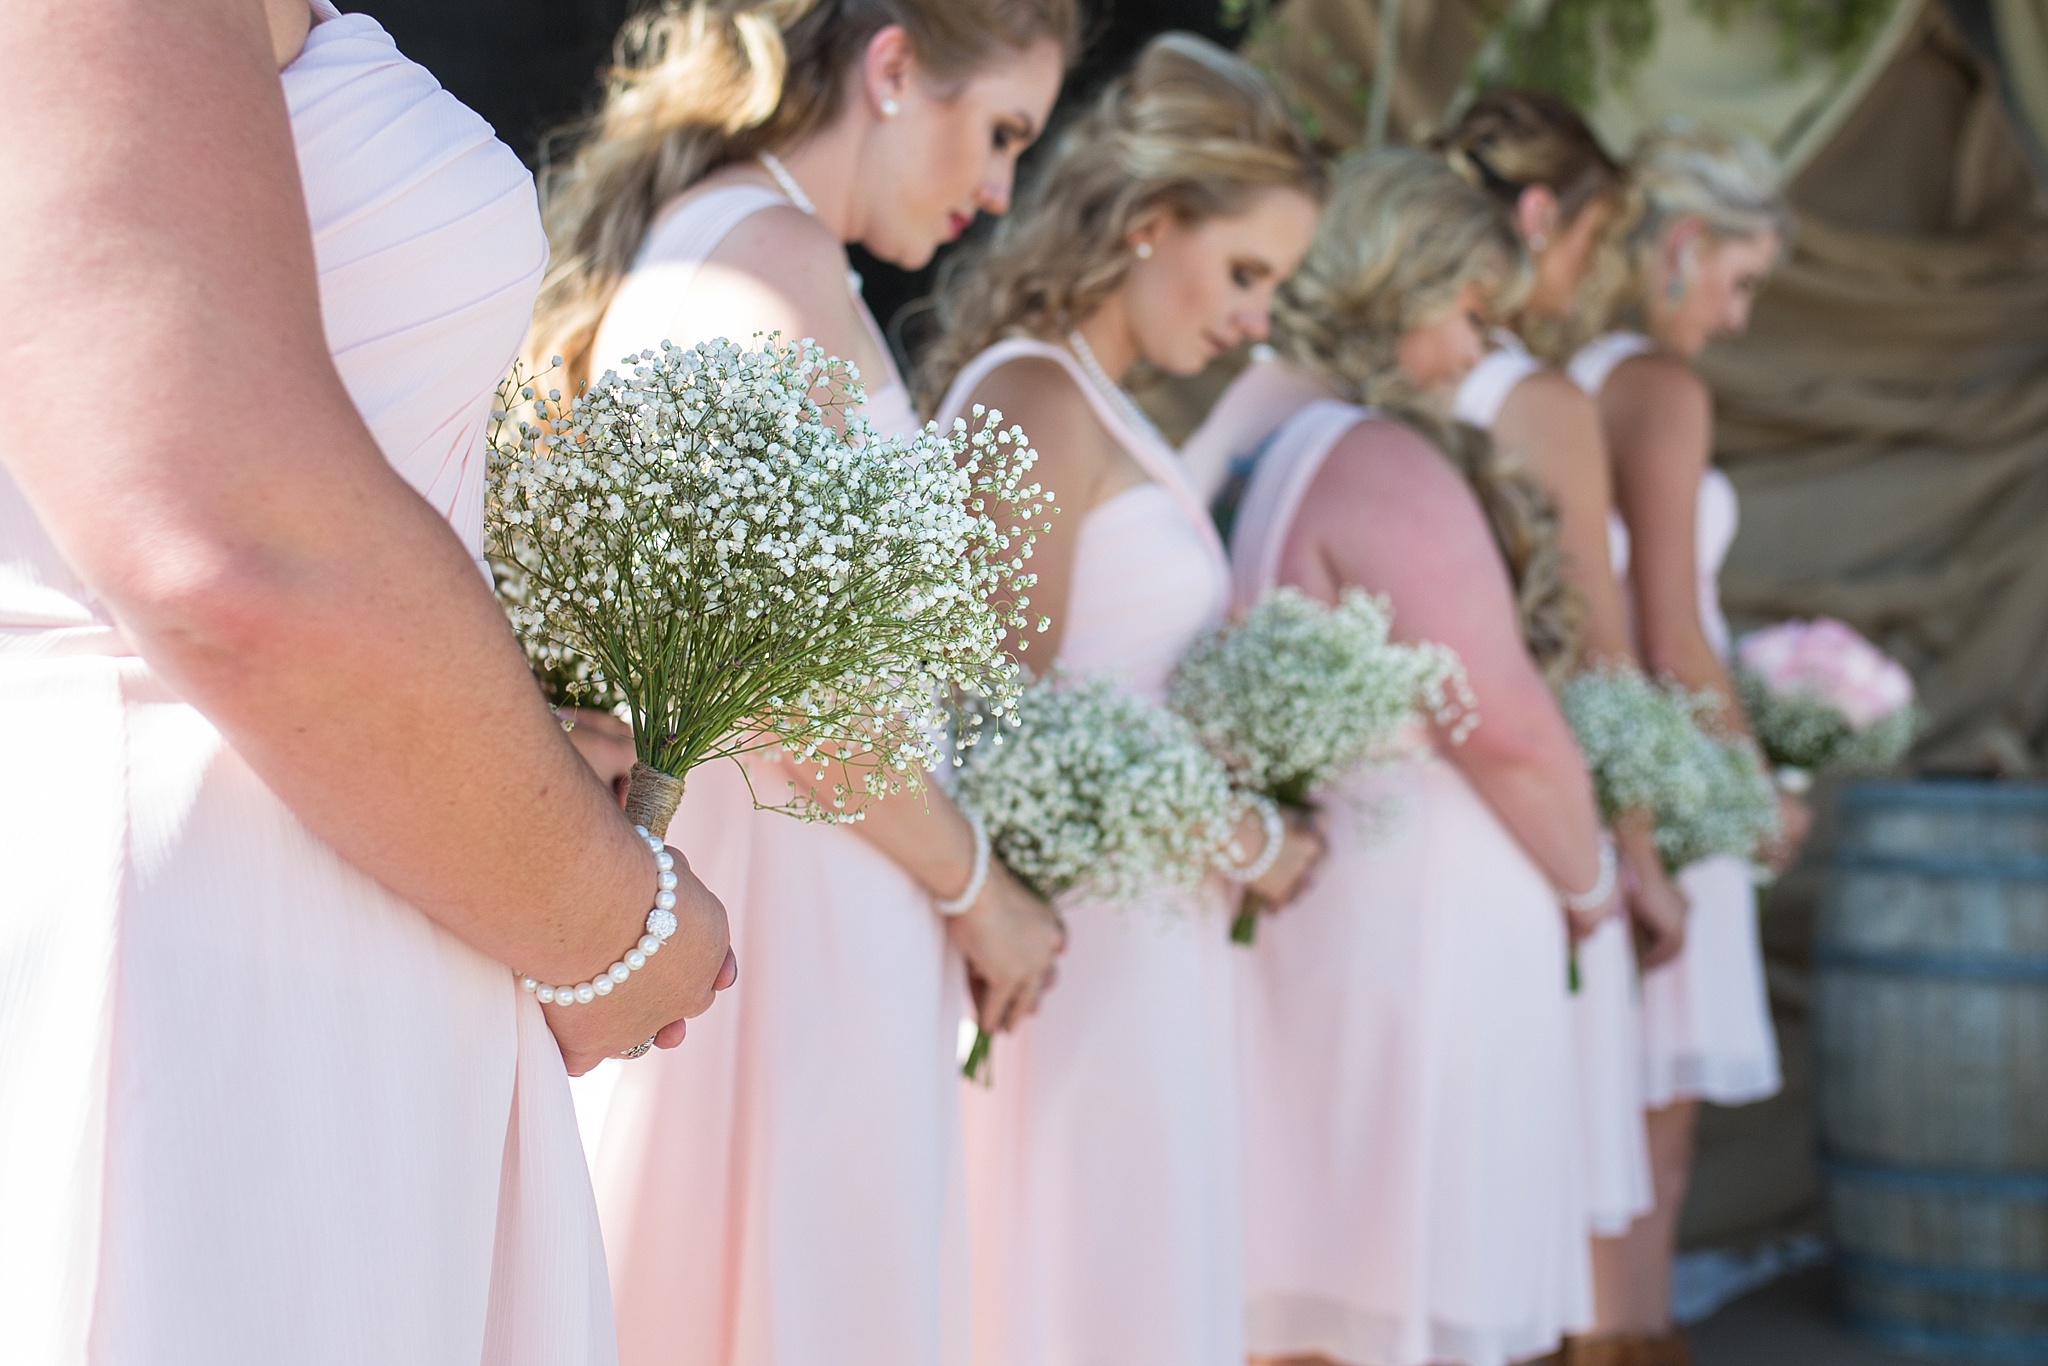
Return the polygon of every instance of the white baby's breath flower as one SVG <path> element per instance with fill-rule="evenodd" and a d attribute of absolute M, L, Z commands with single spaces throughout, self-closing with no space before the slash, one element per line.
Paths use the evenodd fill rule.
<path fill-rule="evenodd" d="M 832 780 L 825 801 L 799 795 L 790 805 L 799 815 L 836 821 L 857 818 L 863 797 L 918 785 L 937 757 L 941 697 L 972 689 L 1004 713 L 1018 690 L 1005 639 L 1020 629 L 1030 575 L 1020 573 L 1044 499 L 1025 478 L 1036 458 L 1021 432 L 992 413 L 978 432 L 963 422 L 885 440 L 857 412 L 866 399 L 850 368 L 810 343 L 786 346 L 774 338 L 750 352 L 724 341 L 644 352 L 602 377 L 564 413 L 521 377 L 509 382 L 531 405 L 532 421 L 512 421 L 518 402 L 501 394 L 486 508 L 489 547 L 518 591 L 506 595 L 508 614 L 534 658 L 577 663 L 600 701 L 615 693 L 632 722 L 642 761 L 677 777 L 706 760 L 779 745 Z"/>
<path fill-rule="evenodd" d="M 1479 721 L 1461 665 L 1453 651 L 1436 644 L 1399 644 L 1390 640 L 1391 610 L 1385 600 L 1350 587 L 1333 608 L 1284 586 L 1265 596 L 1243 619 L 1200 640 L 1179 666 L 1171 686 L 1169 705 L 1190 721 L 1206 745 L 1224 761 L 1239 786 L 1297 806 L 1305 803 L 1310 790 L 1384 751 L 1404 724 L 1420 714 L 1448 727 L 1459 741 Z"/>
<path fill-rule="evenodd" d="M 1080 681 L 1057 676 L 1029 685 L 1008 718 L 964 706 L 956 723 L 963 736 L 956 796 L 985 822 L 994 850 L 1012 872 L 1045 899 L 1076 893 L 1103 900 L 1131 900 L 1162 889 L 1189 888 L 1198 883 L 1229 836 L 1241 808 L 1226 772 L 1179 717 L 1104 680 Z"/>

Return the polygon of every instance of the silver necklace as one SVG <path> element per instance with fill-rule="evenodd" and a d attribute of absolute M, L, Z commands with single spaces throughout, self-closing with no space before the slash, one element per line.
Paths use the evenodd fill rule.
<path fill-rule="evenodd" d="M 1066 336 L 1067 345 L 1080 363 L 1084 372 L 1102 395 L 1137 429 L 1167 444 L 1163 434 L 1145 411 L 1127 391 L 1109 375 L 1080 331 L 1074 328 Z"/>
<path fill-rule="evenodd" d="M 793 205 L 810 216 L 817 217 L 816 206 L 778 157 L 769 152 L 764 151 L 758 154 L 758 161 L 767 171 Z"/>

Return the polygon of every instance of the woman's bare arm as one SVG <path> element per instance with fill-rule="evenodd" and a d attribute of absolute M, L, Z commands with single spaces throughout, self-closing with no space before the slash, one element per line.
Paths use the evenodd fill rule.
<path fill-rule="evenodd" d="M 111 607 L 135 649 L 212 720 L 301 820 L 346 857 L 487 954 L 558 982 L 587 979 L 627 945 L 655 887 L 650 860 L 542 703 L 493 598 L 455 535 L 385 462 L 338 380 L 322 334 L 309 231 L 266 12 L 260 0 L 77 0 L 8 10 L 12 44 L 36 55 L 0 83 L 0 121 L 18 141 L 0 233 L 0 359 L 20 396 L 0 453 L 64 555 Z M 564 1049 L 613 1051 L 707 1005 L 725 950 L 723 913 L 704 895 L 688 899 L 680 953 L 660 955 L 648 981 L 575 1013 Z"/>
<path fill-rule="evenodd" d="M 1645 354 L 1620 363 L 1601 391 L 1600 406 L 1615 471 L 1617 505 L 1631 536 L 1631 580 L 1644 665 L 1650 672 L 1712 695 L 1719 704 L 1713 720 L 1722 733 L 1755 743 L 1727 670 L 1706 635 L 1700 616 L 1696 532 L 1698 492 L 1711 454 L 1711 398 L 1704 384 L 1690 367 L 1671 357 Z M 1795 797 L 1780 795 L 1780 839 L 1764 855 L 1775 868 L 1789 865 L 1812 822 L 1809 807 Z"/>
<path fill-rule="evenodd" d="M 1513 388 L 1496 421 L 1494 438 L 1509 461 L 1517 461 L 1544 485 L 1557 506 L 1565 577 L 1586 604 L 1580 637 L 1588 663 L 1633 666 L 1638 663 L 1628 628 L 1627 611 L 1610 556 L 1609 520 L 1613 507 L 1610 469 L 1598 408 L 1573 382 L 1555 372 L 1542 370 Z M 1625 813 L 1613 828 L 1618 850 L 1629 873 L 1629 908 L 1638 929 L 1645 966 L 1654 966 L 1674 957 L 1683 945 L 1687 904 L 1664 872 L 1654 844 L 1654 827 L 1648 812 Z"/>
<path fill-rule="evenodd" d="M 1577 891 L 1592 887 L 1598 875 L 1599 823 L 1589 779 L 1575 741 L 1521 639 L 1508 576 L 1474 494 L 1446 459 L 1413 430 L 1387 421 L 1362 424 L 1340 441 L 1311 486 L 1284 555 L 1286 579 L 1329 600 L 1349 584 L 1388 595 L 1394 607 L 1394 635 L 1406 641 L 1437 641 L 1459 653 L 1476 698 L 1481 721 L 1462 745 L 1444 747 L 1447 759 L 1459 768 L 1557 889 Z"/>

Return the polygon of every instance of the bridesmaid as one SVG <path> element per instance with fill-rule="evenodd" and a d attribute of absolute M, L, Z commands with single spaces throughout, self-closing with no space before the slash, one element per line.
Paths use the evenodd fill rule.
<path fill-rule="evenodd" d="M 587 1116 L 624 1359 L 631 1366 L 813 1366 L 860 1360 L 930 1366 L 965 1360 L 967 1298 L 956 1057 L 961 954 L 978 981 L 982 1023 L 998 1029 L 1030 1013 L 1063 939 L 1058 917 L 986 857 L 986 839 L 939 790 L 880 802 L 855 826 L 806 825 L 753 807 L 753 790 L 778 801 L 796 769 L 763 760 L 699 771 L 670 832 L 726 900 L 750 971 L 732 1012 L 678 1053 L 621 1072 L 607 1113 Z M 1037 136 L 1057 93 L 1077 22 L 1069 0 L 839 0 L 835 3 L 663 6 L 628 26 L 608 98 L 549 198 L 555 257 L 531 348 L 565 357 L 573 381 L 669 339 L 808 337 L 858 365 L 869 386 L 867 417 L 886 433 L 914 430 L 918 419 L 847 266 L 846 241 L 913 269 L 981 213 L 1006 209 L 1017 155 Z"/>
<path fill-rule="evenodd" d="M 1391 598 L 1397 635 L 1453 647 L 1468 671 L 1479 723 L 1460 744 L 1442 730 L 1415 734 L 1405 755 L 1326 791 L 1331 852 L 1320 877 L 1241 961 L 1240 1036 L 1244 1059 L 1251 1351 L 1258 1360 L 1375 1366 L 1493 1365 L 1550 1351 L 1588 1318 L 1587 1210 L 1578 1179 L 1575 1085 L 1567 1016 L 1567 915 L 1587 930 L 1613 909 L 1615 877 L 1583 765 L 1543 674 L 1570 661 L 1570 630 L 1549 536 L 1528 485 L 1503 478 L 1438 414 L 1483 347 L 1479 316 L 1519 282 L 1521 249 L 1502 214 L 1434 155 L 1392 148 L 1347 164 L 1305 263 L 1275 301 L 1274 358 L 1256 362 L 1231 385 L 1189 447 L 1205 456 L 1257 452 L 1231 538 L 1238 603 L 1286 583 L 1327 601 L 1353 585 Z"/>
<path fill-rule="evenodd" d="M 1748 734 L 1725 667 L 1729 633 L 1718 602 L 1717 573 L 1737 528 L 1734 486 L 1712 465 L 1711 398 L 1693 363 L 1711 338 L 1744 330 L 1756 292 L 1785 249 L 1791 224 L 1775 163 L 1766 148 L 1741 135 L 1696 128 L 1652 133 L 1639 146 L 1630 165 L 1643 210 L 1627 241 L 1632 272 L 1621 315 L 1634 328 L 1601 335 L 1570 359 L 1569 374 L 1599 404 L 1621 524 L 1614 567 L 1625 579 L 1643 661 L 1651 671 L 1718 698 L 1717 725 L 1732 735 Z M 1647 1097 L 1657 1208 L 1626 1238 L 1617 1263 L 1629 1272 L 1620 1311 L 1653 1355 L 1627 1357 L 1677 1363 L 1688 1359 L 1670 1320 L 1670 1269 L 1690 1168 L 1698 1101 L 1743 1105 L 1775 1094 L 1781 1081 L 1759 945 L 1755 893 L 1743 861 L 1724 857 L 1685 868 L 1678 881 L 1692 908 L 1685 947 L 1675 959 L 1646 973 L 1643 988 Z M 1811 820 L 1803 802 L 1780 796 L 1783 836 L 1768 858 L 1775 867 L 1789 863 Z M 1587 1353 L 1589 1363 L 1621 1359 Z"/>
<path fill-rule="evenodd" d="M 1271 292 L 1293 270 L 1313 231 L 1322 171 L 1277 94 L 1250 66 L 1200 38 L 1161 36 L 1061 141 L 1021 213 L 1002 226 L 986 254 L 950 268 L 940 301 L 941 335 L 923 373 L 943 419 L 983 403 L 1023 426 L 1042 454 L 1038 474 L 1061 508 L 1034 552 L 1033 608 L 1051 619 L 1027 660 L 1112 679 L 1155 701 L 1192 639 L 1222 619 L 1229 588 L 1222 546 L 1168 446 L 1118 382 L 1136 364 L 1191 375 L 1235 343 L 1265 335 Z M 1112 1363 L 1122 1366 L 1241 1366 L 1244 1355 L 1231 989 L 1224 888 L 1213 881 L 1196 892 L 1123 907 L 1081 902 L 1066 906 L 1072 937 L 1057 995 L 996 1056 L 993 1088 L 966 1087 L 976 1366 Z M 1268 870 L 1250 886 L 1284 903 L 1320 847 L 1314 832 L 1295 828 L 1267 861 L 1264 823 L 1248 814 L 1237 838 Z"/>
<path fill-rule="evenodd" d="M 36 54 L 0 83 L 0 124 L 18 137 L 0 243 L 0 350 L 27 395 L 0 437 L 0 705 L 35 724 L 0 727 L 0 1306 L 8 1360 L 62 1366 L 115 1362 L 603 1366 L 615 1359 L 602 1251 L 564 1074 L 655 1035 L 672 1044 L 729 968 L 722 910 L 677 862 L 679 932 L 664 951 L 601 1002 L 558 1009 L 521 992 L 512 967 L 564 984 L 589 980 L 638 939 L 658 890 L 658 866 L 543 705 L 480 570 L 485 429 L 496 383 L 517 352 L 546 256 L 531 180 L 510 151 L 365 16 L 286 0 L 76 1 L 5 9 L 8 48 Z"/>
<path fill-rule="evenodd" d="M 1568 377 L 1530 354 L 1524 336 L 1553 352 L 1583 310 L 1584 298 L 1626 266 L 1605 233 L 1625 198 L 1625 175 L 1570 104 L 1540 92 L 1506 91 L 1482 95 L 1439 143 L 1453 168 L 1496 200 L 1509 215 L 1534 263 L 1533 283 L 1510 326 L 1459 387 L 1455 409 L 1458 419 L 1489 431 L 1496 444 L 1545 486 L 1557 508 L 1565 575 L 1585 606 L 1580 631 L 1583 664 L 1637 666 L 1626 607 L 1609 562 L 1610 476 L 1598 410 Z M 1627 1246 L 1616 1239 L 1655 1204 L 1645 1132 L 1636 964 L 1627 933 L 1632 919 L 1648 967 L 1666 962 L 1682 947 L 1685 902 L 1662 869 L 1647 820 L 1622 821 L 1615 833 L 1626 875 L 1625 898 L 1632 915 L 1605 923 L 1579 947 L 1582 988 L 1571 1004 L 1584 1112 L 1584 1156 L 1594 1241 L 1595 1336 L 1626 1330 L 1616 1310 L 1628 1277 Z"/>

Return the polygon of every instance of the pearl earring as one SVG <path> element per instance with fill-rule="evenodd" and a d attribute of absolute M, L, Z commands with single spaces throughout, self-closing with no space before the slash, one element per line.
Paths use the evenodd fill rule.
<path fill-rule="evenodd" d="M 1148 242 L 1140 241 L 1133 246 L 1133 253 L 1137 258 L 1142 260 L 1149 259 L 1153 253 L 1152 245 Z"/>
<path fill-rule="evenodd" d="M 883 116 L 887 118 L 895 118 L 900 112 L 900 104 L 893 98 L 885 97 L 880 102 L 879 108 Z"/>

